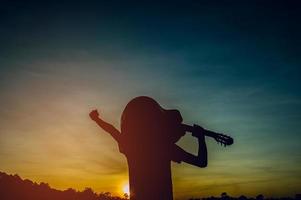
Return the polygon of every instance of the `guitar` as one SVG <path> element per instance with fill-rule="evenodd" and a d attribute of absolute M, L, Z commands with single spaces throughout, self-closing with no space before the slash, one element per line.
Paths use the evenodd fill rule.
<path fill-rule="evenodd" d="M 227 135 L 221 133 L 217 133 L 206 129 L 202 128 L 203 134 L 206 136 L 211 137 L 215 139 L 217 143 L 220 143 L 221 145 L 228 146 L 233 144 L 234 142 L 233 138 Z M 183 130 L 193 133 L 191 132 L 199 131 L 195 129 L 199 128 L 196 126 L 192 126 L 184 124 L 181 124 Z"/>

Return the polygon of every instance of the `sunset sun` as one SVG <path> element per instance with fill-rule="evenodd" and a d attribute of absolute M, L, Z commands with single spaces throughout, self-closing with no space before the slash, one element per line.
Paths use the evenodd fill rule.
<path fill-rule="evenodd" d="M 130 185 L 126 184 L 122 186 L 124 187 L 122 189 L 124 194 L 130 195 L 128 194 L 130 194 L 129 187 L 129 186 Z"/>

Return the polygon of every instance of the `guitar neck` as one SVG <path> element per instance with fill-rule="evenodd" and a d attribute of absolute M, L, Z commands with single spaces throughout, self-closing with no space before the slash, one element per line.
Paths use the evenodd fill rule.
<path fill-rule="evenodd" d="M 234 141 L 230 136 L 224 134 L 218 133 L 205 129 L 202 131 L 205 136 L 208 136 L 213 138 L 219 143 L 223 144 L 224 146 L 228 145 L 232 145 Z M 196 127 L 184 124 L 181 124 L 182 127 L 184 131 L 186 131 L 191 132 L 191 133 L 195 131 Z"/>
<path fill-rule="evenodd" d="M 210 137 L 214 137 L 213 138 L 217 136 L 219 134 L 212 131 L 205 129 L 204 128 L 204 132 L 203 134 Z M 184 130 L 192 133 L 193 132 L 195 128 L 192 126 L 185 124 L 181 124 Z"/>

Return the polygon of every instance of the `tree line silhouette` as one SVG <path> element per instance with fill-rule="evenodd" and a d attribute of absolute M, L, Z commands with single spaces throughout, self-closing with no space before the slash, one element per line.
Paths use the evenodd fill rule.
<path fill-rule="evenodd" d="M 0 171 L 0 200 L 126 200 L 127 194 L 124 198 L 113 196 L 108 192 L 96 194 L 91 188 L 87 188 L 82 191 L 77 191 L 71 188 L 64 190 L 59 190 L 52 188 L 46 183 L 43 182 L 39 183 L 33 182 L 27 179 L 21 179 L 17 174 L 13 175 L 9 175 Z"/>
<path fill-rule="evenodd" d="M 257 195 L 254 199 L 254 197 L 247 197 L 244 195 L 242 195 L 238 197 L 233 197 L 229 196 L 226 192 L 222 192 L 220 197 L 214 197 L 198 198 L 191 198 L 188 200 L 301 200 L 301 194 L 297 194 L 296 193 L 295 198 L 289 197 L 273 198 L 275 197 L 266 198 L 261 194 Z"/>
<path fill-rule="evenodd" d="M 82 191 L 77 191 L 71 188 L 64 190 L 58 190 L 50 187 L 47 183 L 41 182 L 42 183 L 37 183 L 27 179 L 20 178 L 17 174 L 13 175 L 9 175 L 3 172 L 0 172 L 0 200 L 128 200 L 126 193 L 124 198 L 113 196 L 109 192 L 105 192 L 97 194 L 91 188 L 87 188 Z M 254 198 L 249 198 L 243 195 L 239 197 L 231 197 L 225 192 L 223 192 L 220 197 L 196 198 L 191 198 L 188 200 L 301 200 L 301 194 L 296 194 L 295 198 L 288 197 L 278 198 L 264 198 L 264 196 L 260 194 Z"/>

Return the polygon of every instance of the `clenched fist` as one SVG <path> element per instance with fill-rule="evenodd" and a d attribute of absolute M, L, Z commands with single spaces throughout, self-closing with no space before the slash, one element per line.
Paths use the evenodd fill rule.
<path fill-rule="evenodd" d="M 97 109 L 93 110 L 89 113 L 90 118 L 95 121 L 95 120 L 99 119 L 99 114 L 97 110 Z"/>

